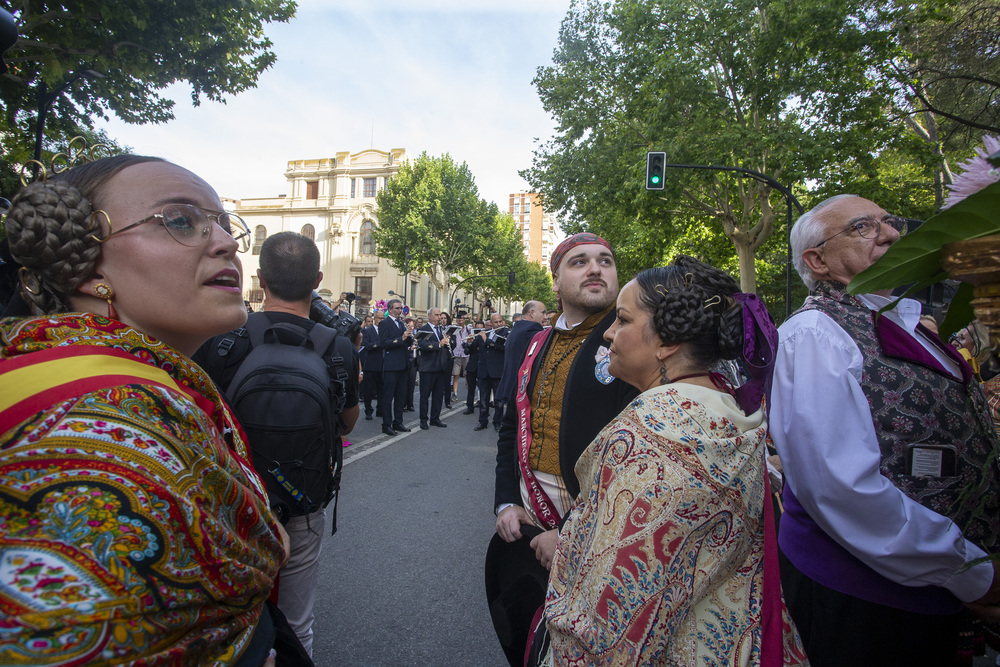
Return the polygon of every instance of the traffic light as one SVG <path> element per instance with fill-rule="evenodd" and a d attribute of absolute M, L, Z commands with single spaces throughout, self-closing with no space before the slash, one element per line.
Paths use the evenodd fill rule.
<path fill-rule="evenodd" d="M 646 182 L 645 188 L 648 190 L 663 190 L 665 187 L 665 174 L 666 152 L 647 152 L 647 159 Z"/>
<path fill-rule="evenodd" d="M 516 277 L 514 271 L 510 271 L 508 274 L 508 282 L 510 286 L 514 286 Z"/>

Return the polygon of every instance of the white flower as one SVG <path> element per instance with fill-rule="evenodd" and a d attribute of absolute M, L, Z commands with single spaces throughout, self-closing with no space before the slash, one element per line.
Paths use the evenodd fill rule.
<path fill-rule="evenodd" d="M 976 156 L 959 165 L 965 170 L 954 179 L 953 183 L 948 185 L 950 193 L 942 209 L 947 209 L 971 195 L 1000 180 L 1000 171 L 986 160 L 988 156 L 1000 151 L 1000 142 L 994 137 L 987 135 L 983 137 L 985 149 L 975 148 Z"/>

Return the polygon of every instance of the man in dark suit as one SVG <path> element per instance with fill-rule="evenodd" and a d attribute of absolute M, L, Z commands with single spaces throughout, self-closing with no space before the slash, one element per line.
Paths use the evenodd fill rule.
<path fill-rule="evenodd" d="M 384 385 L 382 399 L 379 404 L 382 413 L 383 433 L 394 437 L 397 431 L 410 431 L 403 423 L 403 409 L 406 395 L 409 364 L 409 350 L 412 340 L 412 333 L 404 324 L 401 318 L 402 310 L 402 302 L 396 298 L 388 302 L 386 318 L 378 325 L 379 344 L 383 351 L 383 381 Z"/>
<path fill-rule="evenodd" d="M 462 415 L 474 414 L 476 404 L 475 400 L 478 384 L 478 367 L 482 343 L 485 336 L 478 334 L 472 335 L 473 330 L 481 330 L 485 328 L 485 323 L 478 319 L 466 334 L 467 338 L 461 343 L 468 357 L 466 368 L 466 380 L 467 390 L 466 409 Z"/>
<path fill-rule="evenodd" d="M 420 428 L 426 430 L 431 425 L 444 428 L 448 426 L 439 419 L 446 391 L 450 391 L 450 377 L 452 350 L 450 338 L 445 334 L 441 325 L 443 317 L 439 308 L 431 308 L 428 312 L 428 323 L 418 330 L 429 334 L 417 339 L 419 369 L 420 403 Z M 430 410 L 428 414 L 428 402 L 430 402 Z"/>
<path fill-rule="evenodd" d="M 480 409 L 479 422 L 474 430 L 485 430 L 488 424 L 490 402 L 492 393 L 494 405 L 493 425 L 496 430 L 500 430 L 503 411 L 503 404 L 497 390 L 503 372 L 505 343 L 508 332 L 503 317 L 498 313 L 493 313 L 490 318 L 490 325 L 492 329 L 489 333 L 483 332 L 478 371 L 478 377 L 480 396 Z"/>
<path fill-rule="evenodd" d="M 360 354 L 363 374 L 361 389 L 365 406 L 365 420 L 372 420 L 374 411 L 381 418 L 381 397 L 384 389 L 382 376 L 383 356 L 383 351 L 379 344 L 379 335 L 377 326 L 382 320 L 381 315 L 377 314 L 374 319 L 368 315 L 365 319 L 365 325 L 362 331 L 362 346 Z M 373 410 L 373 401 L 377 402 Z"/>
<path fill-rule="evenodd" d="M 505 342 L 504 363 L 503 371 L 497 394 L 503 401 L 508 401 L 513 390 L 518 369 L 527 346 L 533 336 L 542 330 L 543 325 L 546 321 L 546 305 L 539 301 L 529 301 L 523 307 L 520 319 L 515 320 Z"/>

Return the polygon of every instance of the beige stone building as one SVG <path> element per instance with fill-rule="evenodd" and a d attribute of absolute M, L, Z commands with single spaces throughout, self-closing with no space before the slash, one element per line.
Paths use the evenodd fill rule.
<path fill-rule="evenodd" d="M 380 299 L 391 299 L 390 290 L 401 296 L 405 293 L 411 310 L 422 317 L 430 306 L 449 310 L 450 295 L 439 291 L 425 275 L 410 273 L 407 278 L 376 255 L 371 232 L 379 225 L 376 195 L 408 158 L 405 149 L 378 150 L 370 149 L 354 153 L 346 151 L 335 153 L 335 157 L 289 161 L 284 174 L 287 194 L 265 198 L 246 198 L 231 202 L 232 210 L 246 221 L 253 235 L 252 251 L 242 254 L 245 298 L 255 305 L 264 298 L 256 276 L 260 246 L 269 235 L 283 231 L 299 232 L 314 239 L 320 249 L 323 278 L 319 292 L 328 291 L 336 299 L 342 291 L 357 294 L 355 313 L 364 314 Z"/>
<path fill-rule="evenodd" d="M 520 192 L 510 194 L 508 212 L 512 215 L 517 226 L 521 232 L 525 258 L 540 265 L 548 270 L 551 255 L 560 240 L 559 228 L 556 216 L 543 210 L 539 195 L 535 193 Z"/>

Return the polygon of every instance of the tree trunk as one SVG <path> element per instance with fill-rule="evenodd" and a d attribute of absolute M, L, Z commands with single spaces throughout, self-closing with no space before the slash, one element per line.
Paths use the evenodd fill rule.
<path fill-rule="evenodd" d="M 736 239 L 732 238 L 736 251 L 739 264 L 739 276 L 741 291 L 748 294 L 756 292 L 756 279 L 754 255 L 754 251 L 745 238 Z"/>

